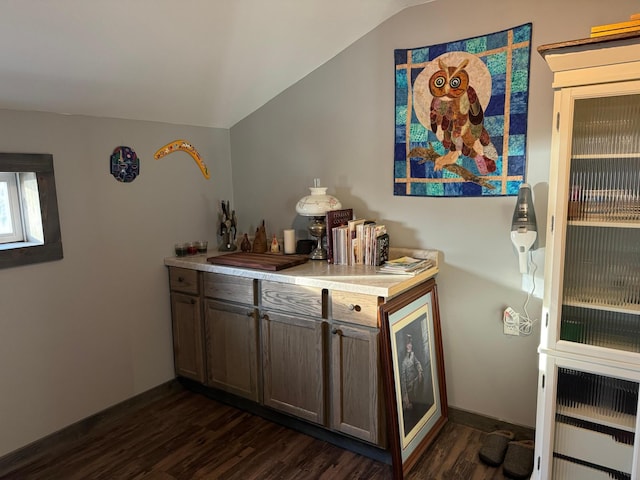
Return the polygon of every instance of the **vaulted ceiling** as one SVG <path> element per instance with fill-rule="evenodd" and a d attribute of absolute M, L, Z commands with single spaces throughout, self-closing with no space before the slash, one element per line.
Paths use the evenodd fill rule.
<path fill-rule="evenodd" d="M 0 108 L 158 121 L 181 124 L 229 128 L 389 18 L 405 8 L 433 0 L 3 0 L 0 4 Z"/>

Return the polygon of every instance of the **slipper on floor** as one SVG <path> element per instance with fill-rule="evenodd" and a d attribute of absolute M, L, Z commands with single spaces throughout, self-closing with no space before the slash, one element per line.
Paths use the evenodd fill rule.
<path fill-rule="evenodd" d="M 505 430 L 497 430 L 488 434 L 479 452 L 479 456 L 482 461 L 487 464 L 494 467 L 498 467 L 503 461 L 510 441 L 514 440 L 514 435 L 512 432 Z"/>
<path fill-rule="evenodd" d="M 506 477 L 514 480 L 529 479 L 533 470 L 534 462 L 534 440 L 522 440 L 509 442 L 503 465 L 503 472 Z"/>

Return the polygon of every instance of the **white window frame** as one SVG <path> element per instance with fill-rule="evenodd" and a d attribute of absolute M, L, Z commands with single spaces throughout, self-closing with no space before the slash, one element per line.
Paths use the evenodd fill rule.
<path fill-rule="evenodd" d="M 6 187 L 7 197 L 0 199 L 3 203 L 7 200 L 8 204 L 2 205 L 3 209 L 8 213 L 9 232 L 0 232 L 0 244 L 4 244 L 17 242 L 21 242 L 25 240 L 25 236 L 22 219 L 22 211 L 19 190 L 18 174 L 13 172 L 0 172 L 0 183 Z"/>
<path fill-rule="evenodd" d="M 44 245 L 44 236 L 42 220 L 42 215 L 37 180 L 35 172 L 21 172 L 17 173 L 18 179 L 18 186 L 23 225 L 24 236 L 23 241 L 28 243 L 28 245 Z"/>

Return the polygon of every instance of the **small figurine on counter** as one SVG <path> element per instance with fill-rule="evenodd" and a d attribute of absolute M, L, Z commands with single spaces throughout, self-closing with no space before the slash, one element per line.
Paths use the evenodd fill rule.
<path fill-rule="evenodd" d="M 245 232 L 243 239 L 241 243 L 240 248 L 242 252 L 250 252 L 252 248 L 251 243 L 249 239 L 247 234 Z"/>
<path fill-rule="evenodd" d="M 272 238 L 271 246 L 270 251 L 273 253 L 279 253 L 280 251 L 280 245 L 277 239 L 275 233 Z"/>
<path fill-rule="evenodd" d="M 235 242 L 236 236 L 236 232 L 237 220 L 235 210 L 230 211 L 229 201 L 226 202 L 222 201 L 221 206 L 223 214 L 219 233 L 222 238 L 222 242 L 218 249 L 220 251 L 234 251 L 238 248 Z"/>
<path fill-rule="evenodd" d="M 253 249 L 251 250 L 255 253 L 267 253 L 267 241 L 265 225 L 264 219 L 261 226 L 257 228 L 253 244 Z"/>

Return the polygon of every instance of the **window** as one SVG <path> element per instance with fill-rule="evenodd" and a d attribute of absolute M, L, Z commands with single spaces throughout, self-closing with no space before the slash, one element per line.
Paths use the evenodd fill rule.
<path fill-rule="evenodd" d="M 4 268 L 33 263 L 62 259 L 62 248 L 52 156 L 47 154 L 22 154 L 0 153 L 0 268 Z"/>
<path fill-rule="evenodd" d="M 32 246 L 44 244 L 44 239 L 36 176 L 34 172 L 0 172 L 0 249 L 14 248 L 18 246 Z M 23 245 L 13 245 L 19 242 Z"/>

